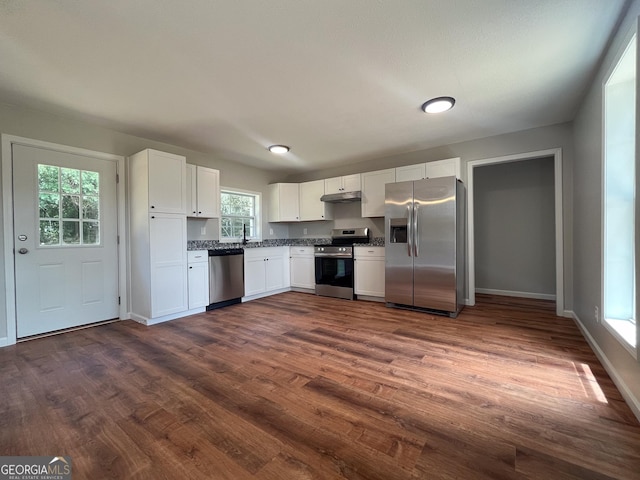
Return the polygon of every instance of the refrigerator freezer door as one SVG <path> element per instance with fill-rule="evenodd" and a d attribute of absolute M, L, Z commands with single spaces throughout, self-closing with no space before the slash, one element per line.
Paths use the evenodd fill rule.
<path fill-rule="evenodd" d="M 413 236 L 412 225 L 413 181 L 385 184 L 386 193 L 385 200 L 385 302 L 394 303 L 405 305 L 413 305 L 413 271 L 412 242 Z"/>
<path fill-rule="evenodd" d="M 456 177 L 444 177 L 414 182 L 414 209 L 416 230 L 414 235 L 415 253 L 413 260 L 414 270 L 414 306 L 423 308 L 453 312 L 457 312 L 456 283 Z"/>

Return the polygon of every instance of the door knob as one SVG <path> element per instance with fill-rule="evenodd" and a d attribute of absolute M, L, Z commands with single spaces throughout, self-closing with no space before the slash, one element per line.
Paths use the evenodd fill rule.
<path fill-rule="evenodd" d="M 24 248 L 21 248 L 17 251 L 21 254 L 25 254 L 28 253 L 28 249 L 23 247 Z"/>

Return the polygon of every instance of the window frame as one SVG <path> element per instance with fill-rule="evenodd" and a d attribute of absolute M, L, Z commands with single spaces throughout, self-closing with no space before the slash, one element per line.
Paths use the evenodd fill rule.
<path fill-rule="evenodd" d="M 38 162 L 36 166 L 37 184 L 35 190 L 36 197 L 35 202 L 37 206 L 36 213 L 36 225 L 38 225 L 38 240 L 35 248 L 40 249 L 90 248 L 102 247 L 104 243 L 102 228 L 102 195 L 101 190 L 102 178 L 99 172 L 85 168 L 81 169 L 43 163 Z M 84 193 L 81 188 L 77 193 L 62 192 L 61 175 L 63 169 L 78 171 L 81 179 L 84 172 L 96 174 L 98 179 L 98 193 Z M 58 172 L 58 191 L 49 191 L 41 189 L 39 180 L 40 166 L 57 168 Z M 58 195 L 58 217 L 41 217 L 41 195 Z M 40 228 L 42 221 L 51 222 L 57 222 L 59 226 L 58 237 L 58 243 L 52 244 L 42 243 L 42 234 Z M 79 216 L 75 218 L 63 217 L 63 200 L 65 196 L 73 197 L 74 196 L 79 198 L 78 202 Z M 64 235 L 63 226 L 64 222 L 78 223 L 79 239 L 78 243 L 68 243 L 64 241 Z M 98 242 L 92 243 L 84 243 L 84 224 L 96 224 L 98 228 Z M 97 218 L 85 218 L 84 198 L 95 198 L 97 202 Z"/>
<path fill-rule="evenodd" d="M 261 200 L 262 194 L 259 192 L 236 188 L 220 186 L 220 218 L 218 224 L 218 237 L 220 243 L 241 243 L 243 239 L 242 236 L 238 237 L 223 237 L 222 232 L 222 221 L 224 217 L 232 217 L 222 214 L 222 193 L 234 194 L 254 196 L 254 206 L 255 236 L 247 236 L 247 241 L 258 242 L 262 241 L 262 216 Z"/>
<path fill-rule="evenodd" d="M 635 127 L 633 131 L 637 132 L 639 121 L 639 107 L 640 99 L 638 93 L 638 29 L 636 24 L 633 28 L 628 32 L 609 69 L 603 79 L 601 87 L 602 97 L 602 161 L 601 184 L 601 301 L 602 311 L 597 319 L 604 327 L 634 359 L 638 360 L 638 343 L 639 333 L 637 316 L 638 282 L 637 276 L 639 259 L 638 232 L 637 224 L 638 220 L 638 180 L 640 173 L 637 164 L 640 147 L 636 133 L 634 140 L 635 144 L 633 149 L 635 172 L 633 179 L 633 205 L 634 227 L 632 227 L 633 243 L 632 247 L 634 271 L 632 291 L 633 314 L 634 318 L 629 320 L 613 319 L 607 318 L 606 299 L 607 278 L 606 274 L 607 264 L 606 260 L 607 250 L 606 238 L 607 232 L 607 158 L 609 145 L 607 141 L 607 88 L 618 67 L 634 42 L 636 51 L 635 80 L 635 99 L 633 116 L 635 120 Z M 633 333 L 628 333 L 629 328 L 633 328 Z M 634 341 L 635 345 L 629 342 L 630 337 Z"/>

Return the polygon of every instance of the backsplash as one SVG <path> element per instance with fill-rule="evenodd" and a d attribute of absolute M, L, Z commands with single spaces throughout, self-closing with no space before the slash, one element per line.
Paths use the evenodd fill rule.
<path fill-rule="evenodd" d="M 191 240 L 187 241 L 187 250 L 203 250 L 229 248 L 255 248 L 264 247 L 287 246 L 309 246 L 330 244 L 332 239 L 325 237 L 319 238 L 305 238 L 283 239 L 269 239 L 258 242 L 248 242 L 245 246 L 240 243 L 222 243 L 216 240 Z M 375 246 L 384 246 L 384 237 L 374 237 L 368 245 Z"/>

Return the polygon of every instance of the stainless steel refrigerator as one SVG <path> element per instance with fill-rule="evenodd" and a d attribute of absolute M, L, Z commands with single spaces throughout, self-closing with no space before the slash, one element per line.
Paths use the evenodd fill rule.
<path fill-rule="evenodd" d="M 461 181 L 454 176 L 386 184 L 385 222 L 385 300 L 388 306 L 406 307 L 431 311 L 456 317 L 463 307 L 464 285 L 464 223 L 465 189 Z"/>

